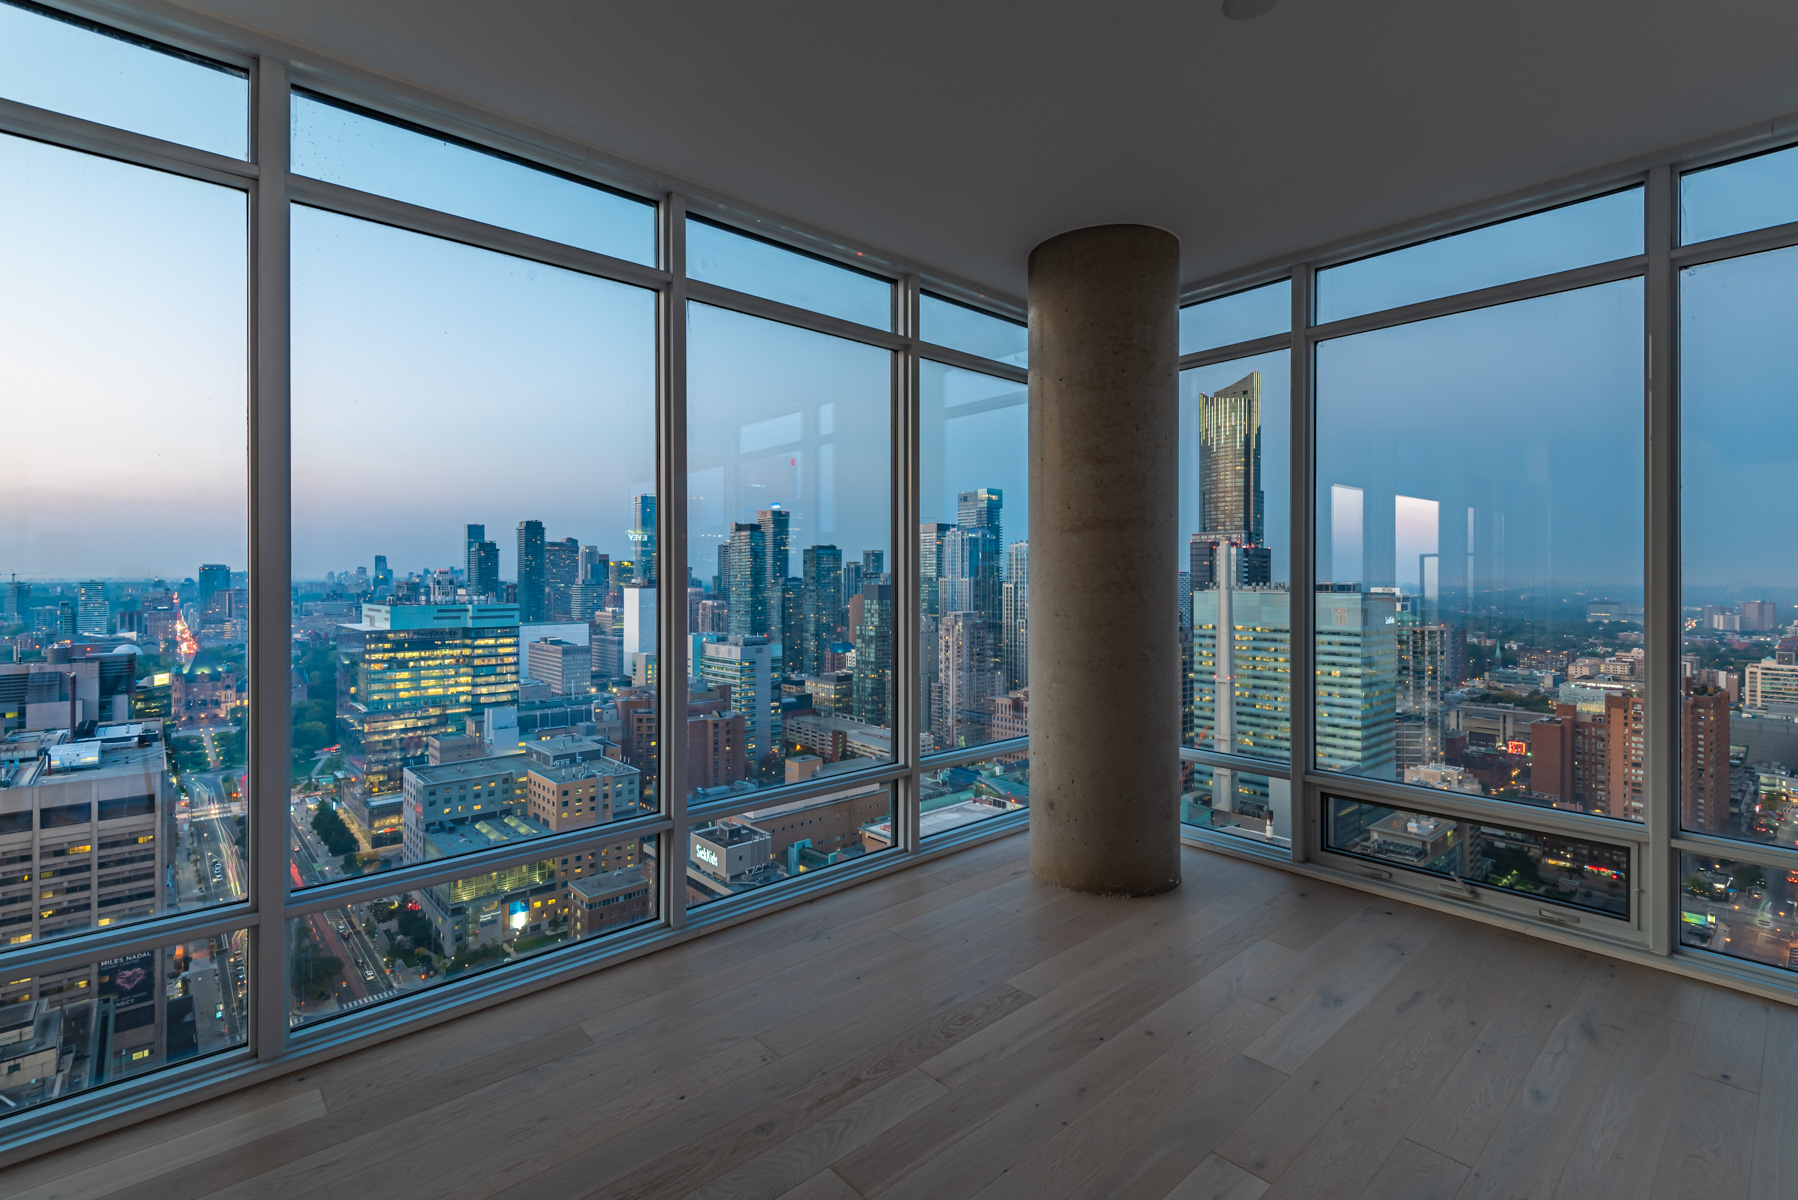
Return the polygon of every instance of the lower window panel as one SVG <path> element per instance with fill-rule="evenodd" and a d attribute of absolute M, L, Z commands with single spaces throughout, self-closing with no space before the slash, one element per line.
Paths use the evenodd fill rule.
<path fill-rule="evenodd" d="M 1541 901 L 1628 919 L 1631 892 L 1629 847 L 1479 821 L 1391 807 L 1337 796 L 1324 796 L 1325 847 L 1334 852 L 1471 883 Z"/>
<path fill-rule="evenodd" d="M 290 974 L 289 1021 L 296 1027 L 398 998 L 564 946 L 651 922 L 658 918 L 655 837 L 614 842 L 553 858 L 527 862 L 411 891 L 289 919 L 286 924 Z"/>
<path fill-rule="evenodd" d="M 803 874 L 840 866 L 893 848 L 895 810 L 890 786 L 852 789 L 694 824 L 689 830 L 685 865 L 686 895 L 689 908 L 787 882 Z"/>
<path fill-rule="evenodd" d="M 1684 853 L 1680 854 L 1681 944 L 1783 969 L 1798 969 L 1798 870 L 1789 871 L 1716 856 Z"/>
<path fill-rule="evenodd" d="M 247 1038 L 246 934 L 242 931 L 132 953 L 31 976 L 0 967 L 0 1119 L 109 1084 L 245 1044 Z"/>
<path fill-rule="evenodd" d="M 1182 761 L 1180 819 L 1184 826 L 1220 831 L 1254 841 L 1290 848 L 1290 784 L 1287 780 L 1235 769 Z"/>
<path fill-rule="evenodd" d="M 960 827 L 1029 807 L 1029 762 L 1027 749 L 956 766 L 924 771 L 920 777 L 920 834 L 925 838 L 950 832 Z"/>

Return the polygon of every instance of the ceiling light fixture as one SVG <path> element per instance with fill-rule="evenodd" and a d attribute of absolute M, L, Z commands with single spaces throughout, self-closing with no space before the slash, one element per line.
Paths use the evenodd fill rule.
<path fill-rule="evenodd" d="M 1247 21 L 1263 16 L 1275 7 L 1279 0 L 1223 0 L 1222 13 L 1226 18 L 1237 21 Z"/>

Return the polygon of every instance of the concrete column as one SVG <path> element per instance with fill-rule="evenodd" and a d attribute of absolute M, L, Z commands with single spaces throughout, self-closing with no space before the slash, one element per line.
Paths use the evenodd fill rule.
<path fill-rule="evenodd" d="M 1179 650 L 1177 641 L 1178 241 L 1164 230 L 1115 224 L 1072 231 L 1037 245 L 1029 259 L 1029 417 L 1031 596 L 1029 659 L 1031 760 L 1031 864 L 1038 877 L 1075 890 L 1113 894 L 1154 894 L 1179 884 Z"/>

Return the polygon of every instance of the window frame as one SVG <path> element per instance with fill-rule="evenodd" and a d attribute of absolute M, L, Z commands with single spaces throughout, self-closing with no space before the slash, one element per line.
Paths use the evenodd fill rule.
<path fill-rule="evenodd" d="M 1022 300 L 749 206 L 695 185 L 339 64 L 314 59 L 292 64 L 279 43 L 246 47 L 243 31 L 199 18 L 174 26 L 70 3 L 55 11 L 249 72 L 250 157 L 240 161 L 0 98 L 0 131 L 236 189 L 249 201 L 249 349 L 250 889 L 244 900 L 0 950 L 0 967 L 36 975 L 150 948 L 249 930 L 249 1035 L 248 1044 L 95 1089 L 0 1119 L 0 1166 L 97 1132 L 541 988 L 1023 828 L 1024 810 L 919 843 L 918 780 L 923 771 L 1028 744 L 1026 738 L 919 760 L 916 622 L 895 621 L 895 760 L 829 778 L 687 807 L 685 721 L 672 719 L 666 680 L 659 708 L 660 811 L 593 828 L 295 890 L 287 874 L 291 695 L 288 688 L 291 566 L 290 359 L 291 205 L 301 204 L 654 291 L 657 295 L 658 540 L 667 562 L 686 563 L 686 309 L 688 299 L 877 347 L 889 352 L 892 443 L 891 545 L 904 549 L 917 525 L 917 366 L 925 358 L 1024 384 L 1025 369 L 918 340 L 918 304 L 923 290 L 1016 323 L 1026 316 Z M 288 1020 L 284 930 L 293 918 L 523 863 L 593 850 L 631 838 L 656 838 L 657 917 L 650 922 L 296 1028 Z M 295 92 L 655 205 L 658 260 L 649 266 L 289 172 L 290 98 Z M 897 827 L 894 849 L 695 908 L 689 922 L 683 869 L 689 828 L 721 817 L 873 784 L 890 790 Z M 892 284 L 892 327 L 869 327 L 686 277 L 687 215 Z M 916 555 L 897 554 L 893 564 L 896 615 L 916 607 Z M 685 629 L 684 588 L 658 591 L 660 628 Z"/>
<path fill-rule="evenodd" d="M 1650 654 L 1646 683 L 1648 741 L 1644 770 L 1647 803 L 1642 824 L 1322 771 L 1313 762 L 1315 695 L 1312 686 L 1296 687 L 1291 697 L 1292 757 L 1286 765 L 1183 747 L 1181 759 L 1292 781 L 1292 850 L 1219 831 L 1182 826 L 1183 843 L 1226 852 L 1644 962 L 1790 1002 L 1798 995 L 1798 974 L 1679 945 L 1678 863 L 1682 852 L 1726 857 L 1784 871 L 1798 869 L 1798 851 L 1679 829 L 1681 710 L 1677 702 L 1682 645 L 1679 495 L 1681 464 L 1678 394 L 1678 275 L 1682 268 L 1798 245 L 1798 221 L 1688 244 L 1678 242 L 1681 175 L 1798 144 L 1792 122 L 1774 122 L 1392 227 L 1182 287 L 1181 306 L 1230 295 L 1290 275 L 1294 284 L 1291 332 L 1182 354 L 1180 370 L 1284 348 L 1292 352 L 1291 588 L 1298 595 L 1316 584 L 1315 375 L 1317 345 L 1336 338 L 1637 277 L 1644 286 L 1644 643 Z M 1322 824 L 1326 794 L 1629 846 L 1636 889 L 1627 923 L 1608 918 L 1578 922 L 1484 889 L 1475 897 L 1402 877 L 1327 848 Z M 1644 253 L 1325 323 L 1314 320 L 1317 271 L 1636 187 L 1644 187 Z M 1314 678 L 1315 636 L 1312 606 L 1294 604 L 1292 620 L 1292 679 Z"/>
<path fill-rule="evenodd" d="M 33 974 L 249 928 L 250 1039 L 248 1044 L 0 1119 L 0 1165 L 557 983 L 1026 827 L 1027 809 L 920 839 L 917 783 L 922 772 L 1028 749 L 1026 738 L 919 756 L 918 622 L 895 622 L 895 761 L 835 778 L 687 808 L 684 722 L 660 704 L 662 808 L 655 814 L 493 851 L 289 892 L 286 817 L 290 740 L 289 204 L 298 202 L 657 291 L 658 539 L 667 562 L 687 563 L 685 310 L 688 298 L 887 349 L 892 356 L 894 613 L 917 611 L 917 530 L 919 363 L 929 360 L 1027 384 L 1025 369 L 919 340 L 919 296 L 923 292 L 1015 322 L 1026 318 L 1024 301 L 494 114 L 315 55 L 298 65 L 289 46 L 207 17 L 119 13 L 101 0 L 57 0 L 56 11 L 250 72 L 250 159 L 228 157 L 1 99 L 0 131 L 241 190 L 250 198 L 250 655 L 251 889 L 246 899 L 0 951 L 0 966 Z M 1679 175 L 1798 143 L 1798 119 L 1786 117 L 1199 280 L 1181 289 L 1182 306 L 1291 278 L 1293 318 L 1289 332 L 1180 355 L 1180 370 L 1276 350 L 1291 352 L 1291 586 L 1300 595 L 1315 587 L 1314 348 L 1322 340 L 1608 281 L 1642 276 L 1646 295 L 1645 479 L 1649 753 L 1645 766 L 1648 806 L 1642 827 L 1315 770 L 1310 687 L 1292 693 L 1292 759 L 1282 763 L 1182 748 L 1181 759 L 1289 781 L 1293 805 L 1291 850 L 1219 832 L 1182 827 L 1182 841 L 1790 1001 L 1798 998 L 1798 975 L 1679 946 L 1678 855 L 1685 850 L 1786 870 L 1798 868 L 1798 852 L 1677 829 L 1679 709 L 1664 702 L 1679 685 L 1680 620 L 1677 290 L 1680 268 L 1798 244 L 1798 221 L 1682 246 L 1678 242 Z M 288 1029 L 282 929 L 290 916 L 637 836 L 658 837 L 658 920 L 301 1029 Z M 291 87 L 656 204 L 659 262 L 650 267 L 288 173 Z M 1631 845 L 1638 889 L 1626 938 L 1370 876 L 1324 852 L 1319 818 L 1323 793 Z M 1644 254 L 1320 325 L 1312 322 L 1316 270 L 1637 185 L 1646 185 Z M 689 827 L 719 816 L 875 782 L 895 790 L 895 849 L 696 909 L 690 921 L 681 880 Z M 875 329 L 691 280 L 685 274 L 685 221 L 689 214 L 894 283 L 891 329 Z M 1292 606 L 1291 678 L 1310 679 L 1315 655 L 1312 605 Z M 658 618 L 670 641 L 686 623 L 683 589 L 660 589 Z"/>

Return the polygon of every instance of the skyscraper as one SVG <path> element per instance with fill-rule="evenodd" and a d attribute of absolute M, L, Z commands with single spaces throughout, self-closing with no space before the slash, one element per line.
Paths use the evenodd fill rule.
<path fill-rule="evenodd" d="M 726 540 L 717 546 L 717 570 L 712 580 L 712 594 L 720 603 L 724 602 L 728 587 L 729 571 L 730 542 Z"/>
<path fill-rule="evenodd" d="M 404 766 L 422 764 L 429 735 L 460 733 L 468 716 L 478 717 L 489 708 L 517 704 L 519 679 L 518 614 L 513 605 L 365 605 L 361 623 L 338 627 L 338 648 L 346 675 L 338 693 L 349 698 L 338 711 L 347 731 L 346 752 L 362 770 L 363 796 L 370 798 L 399 793 Z M 364 818 L 372 830 L 381 823 L 370 805 Z"/>
<path fill-rule="evenodd" d="M 1197 533 L 1189 538 L 1189 587 L 1195 591 L 1215 588 L 1223 578 L 1233 587 L 1251 587 L 1271 583 L 1271 553 L 1269 549 L 1229 534 Z M 1223 554 L 1223 566 L 1219 566 L 1219 554 Z"/>
<path fill-rule="evenodd" d="M 738 636 L 766 636 L 770 630 L 766 533 L 761 524 L 737 522 L 733 524 L 728 556 L 724 558 L 726 597 L 729 608 L 731 634 Z"/>
<path fill-rule="evenodd" d="M 7 585 L 4 598 L 4 607 L 0 614 L 10 621 L 26 621 L 29 616 L 31 588 L 29 583 L 17 580 L 15 576 Z"/>
<path fill-rule="evenodd" d="M 600 553 L 596 546 L 582 546 L 577 581 L 570 589 L 571 619 L 578 621 L 590 621 L 594 615 L 607 607 L 610 588 L 610 560 L 608 555 Z"/>
<path fill-rule="evenodd" d="M 921 612 L 928 616 L 935 616 L 939 614 L 938 583 L 941 573 L 942 555 L 944 538 L 954 526 L 945 523 L 927 522 L 919 526 L 919 571 Z"/>
<path fill-rule="evenodd" d="M 1028 631 L 1029 587 L 1028 544 L 1024 540 L 1010 544 L 1006 552 L 1003 591 L 1003 657 L 1004 689 L 1007 693 L 1028 685 Z"/>
<path fill-rule="evenodd" d="M 954 527 L 945 533 L 938 586 L 938 615 L 959 611 L 976 613 L 989 627 L 989 641 L 998 631 L 1002 616 L 1002 601 L 1000 571 L 1000 549 L 992 527 Z"/>
<path fill-rule="evenodd" d="M 995 544 L 1002 544 L 1002 517 L 1003 493 L 1001 489 L 982 488 L 958 494 L 957 515 L 957 525 L 963 528 L 985 528 L 991 530 Z"/>
<path fill-rule="evenodd" d="M 987 701 L 1001 693 L 1002 673 L 991 665 L 986 625 L 975 612 L 948 612 L 939 617 L 937 658 L 938 682 L 932 689 L 931 729 L 937 749 L 947 749 L 977 743 L 986 737 Z"/>
<path fill-rule="evenodd" d="M 465 524 L 465 548 L 464 559 L 466 580 L 470 588 L 474 587 L 476 572 L 476 547 L 485 540 L 485 524 L 471 524 Z"/>
<path fill-rule="evenodd" d="M 757 522 L 763 530 L 766 555 L 766 576 L 768 591 L 768 627 L 764 630 L 774 642 L 784 644 L 786 640 L 784 625 L 785 609 L 783 598 L 790 565 L 790 530 L 791 512 L 777 505 L 757 511 Z"/>
<path fill-rule="evenodd" d="M 1261 374 L 1254 372 L 1212 395 L 1201 395 L 1198 450 L 1202 532 L 1260 545 L 1264 539 L 1265 505 L 1261 474 Z"/>
<path fill-rule="evenodd" d="M 471 597 L 495 599 L 499 588 L 497 543 L 485 539 L 484 525 L 471 524 L 466 527 L 465 543 L 466 561 L 466 584 Z"/>
<path fill-rule="evenodd" d="M 228 566 L 223 564 L 205 564 L 200 567 L 198 577 L 198 595 L 194 598 L 203 612 L 215 593 L 229 589 L 230 585 L 230 571 Z M 378 564 L 383 560 L 377 559 Z"/>
<path fill-rule="evenodd" d="M 870 578 L 884 573 L 884 552 L 877 550 L 864 550 L 861 563 L 864 582 Z"/>
<path fill-rule="evenodd" d="M 519 618 L 522 623 L 542 622 L 546 615 L 546 591 L 544 526 L 540 520 L 525 520 L 517 525 L 517 581 Z"/>
<path fill-rule="evenodd" d="M 76 632 L 81 636 L 106 637 L 110 631 L 110 613 L 105 584 L 100 581 L 90 580 L 79 584 Z"/>
<path fill-rule="evenodd" d="M 861 598 L 861 617 L 853 631 L 856 657 L 854 691 L 855 717 L 872 724 L 885 726 L 889 724 L 893 665 L 893 629 L 892 588 L 889 576 L 879 575 L 864 582 Z"/>
<path fill-rule="evenodd" d="M 778 660 L 768 639 L 760 636 L 746 637 L 733 635 L 720 642 L 702 642 L 697 674 L 709 688 L 728 684 L 732 709 L 743 715 L 745 756 L 752 770 L 781 745 L 780 694 L 776 679 Z"/>
<path fill-rule="evenodd" d="M 639 566 L 637 581 L 641 586 L 655 587 L 657 579 L 657 501 L 655 495 L 638 495 L 633 497 L 632 508 L 633 527 L 629 533 L 630 538 L 636 545 L 635 552 Z"/>
<path fill-rule="evenodd" d="M 846 607 L 842 601 L 842 555 L 838 546 L 820 545 L 804 549 L 802 556 L 801 628 L 797 646 L 786 650 L 790 667 L 806 677 L 824 673 L 824 647 L 839 636 L 846 623 Z"/>
<path fill-rule="evenodd" d="M 394 583 L 393 574 L 389 566 L 385 555 L 374 555 L 374 571 L 372 589 L 375 593 L 391 592 Z M 359 574 L 362 568 L 358 568 Z"/>
<path fill-rule="evenodd" d="M 1681 794 L 1683 827 L 1695 831 L 1725 834 L 1729 833 L 1730 765 L 1729 759 L 1730 725 L 1729 694 L 1710 685 L 1693 686 L 1690 680 L 1685 682 Z"/>
<path fill-rule="evenodd" d="M 577 582 L 581 548 L 576 538 L 569 538 L 546 542 L 543 549 L 545 604 L 546 616 L 551 620 L 572 620 L 572 589 Z"/>

